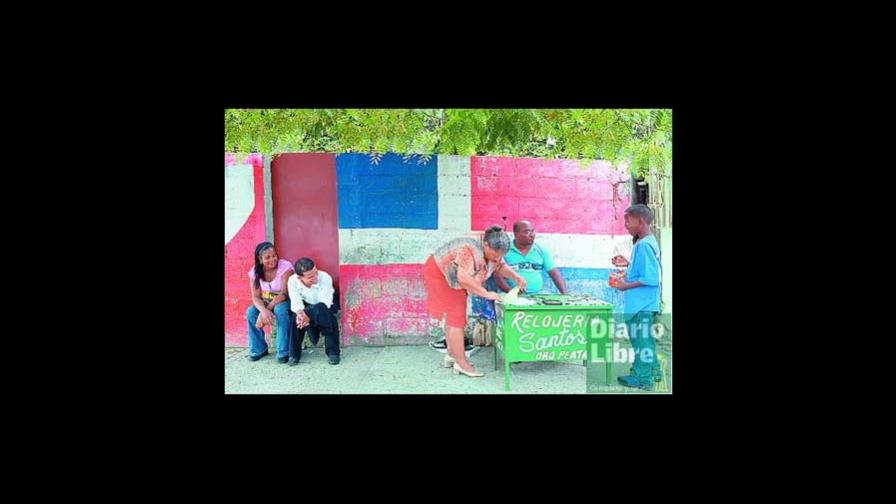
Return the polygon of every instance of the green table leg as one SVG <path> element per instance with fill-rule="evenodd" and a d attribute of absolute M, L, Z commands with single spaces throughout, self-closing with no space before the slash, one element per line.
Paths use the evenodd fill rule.
<path fill-rule="evenodd" d="M 587 318 L 586 338 L 585 340 L 587 346 L 591 345 L 592 338 L 592 334 L 591 327 L 592 329 L 593 318 L 589 316 L 586 316 Z M 587 356 L 583 363 L 584 366 L 587 367 L 588 363 Z M 586 356 L 587 354 L 587 347 L 586 348 Z"/>
<path fill-rule="evenodd" d="M 612 345 L 612 335 L 608 330 L 607 338 L 607 342 L 604 346 L 605 350 L 606 381 L 606 385 L 611 385 L 612 373 L 612 360 L 611 362 L 612 353 L 611 349 Z M 607 326 L 610 327 L 608 322 Z"/>
<path fill-rule="evenodd" d="M 510 371 L 510 364 L 507 360 L 506 356 L 504 356 L 505 368 L 505 372 L 504 387 L 505 391 L 509 391 L 510 389 L 509 377 Z"/>
<path fill-rule="evenodd" d="M 603 356 L 605 364 L 605 375 L 606 385 L 610 386 L 612 377 L 612 366 L 611 357 L 612 353 L 608 344 L 611 340 L 611 335 L 608 328 L 607 340 L 603 345 Z M 592 340 L 592 325 L 594 318 L 589 318 L 587 326 L 587 336 L 586 340 L 590 346 Z M 609 324 L 606 325 L 609 329 Z M 586 367 L 587 365 L 587 359 L 586 362 Z"/>

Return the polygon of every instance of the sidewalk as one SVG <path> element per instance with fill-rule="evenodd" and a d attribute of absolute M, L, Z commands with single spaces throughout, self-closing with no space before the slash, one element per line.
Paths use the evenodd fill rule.
<path fill-rule="evenodd" d="M 323 348 L 317 348 L 312 354 L 304 354 L 299 365 L 292 367 L 277 362 L 274 355 L 267 356 L 256 362 L 248 361 L 246 348 L 225 348 L 225 393 L 232 394 L 512 394 L 584 394 L 586 385 L 585 368 L 581 362 L 538 362 L 516 363 L 511 366 L 510 393 L 503 390 L 503 362 L 498 358 L 499 370 L 494 370 L 494 347 L 483 347 L 469 359 L 477 370 L 486 374 L 481 379 L 452 374 L 450 369 L 440 367 L 442 355 L 425 345 L 375 347 L 353 346 L 342 349 L 340 365 L 329 366 Z M 614 383 L 608 390 L 614 393 L 646 394 L 642 391 L 623 387 Z M 614 376 L 627 373 L 628 364 L 614 364 Z"/>

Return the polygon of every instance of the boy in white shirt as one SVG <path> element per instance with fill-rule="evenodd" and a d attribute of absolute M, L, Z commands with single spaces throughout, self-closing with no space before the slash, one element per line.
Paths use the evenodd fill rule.
<path fill-rule="evenodd" d="M 313 345 L 316 345 L 321 332 L 325 339 L 325 350 L 330 364 L 335 365 L 340 363 L 339 334 L 338 323 L 334 315 L 339 311 L 339 300 L 335 298 L 332 278 L 328 273 L 318 270 L 311 258 L 303 257 L 294 263 L 295 274 L 290 277 L 287 284 L 291 310 L 296 313 L 296 329 L 291 331 L 289 349 L 289 366 L 294 366 L 300 361 L 306 329 Z"/>

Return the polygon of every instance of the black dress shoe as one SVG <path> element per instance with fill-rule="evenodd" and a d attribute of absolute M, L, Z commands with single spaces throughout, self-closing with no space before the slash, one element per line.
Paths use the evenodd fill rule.
<path fill-rule="evenodd" d="M 278 357 L 277 360 L 278 363 L 287 363 L 289 359 L 288 355 L 283 357 Z"/>
<path fill-rule="evenodd" d="M 248 357 L 250 361 L 256 361 L 270 353 L 266 350 L 260 354 L 255 356 L 249 355 Z"/>
<path fill-rule="evenodd" d="M 299 359 L 294 358 L 290 357 L 287 363 L 289 367 L 290 366 L 294 366 L 298 364 L 299 363 Z"/>
<path fill-rule="evenodd" d="M 339 364 L 340 360 L 340 356 L 338 355 L 330 355 L 328 356 L 329 364 L 334 365 L 335 365 Z"/>

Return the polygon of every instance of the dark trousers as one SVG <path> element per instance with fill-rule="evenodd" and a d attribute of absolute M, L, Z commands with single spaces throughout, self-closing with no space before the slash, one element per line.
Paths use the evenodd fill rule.
<path fill-rule="evenodd" d="M 289 356 L 297 360 L 301 358 L 303 342 L 307 331 L 313 343 L 316 343 L 321 334 L 325 337 L 325 351 L 327 355 L 340 355 L 339 342 L 339 329 L 337 320 L 335 316 L 339 309 L 338 302 L 335 301 L 329 309 L 322 302 L 311 306 L 305 306 L 304 311 L 311 321 L 306 327 L 301 329 L 294 327 L 290 335 Z"/>

